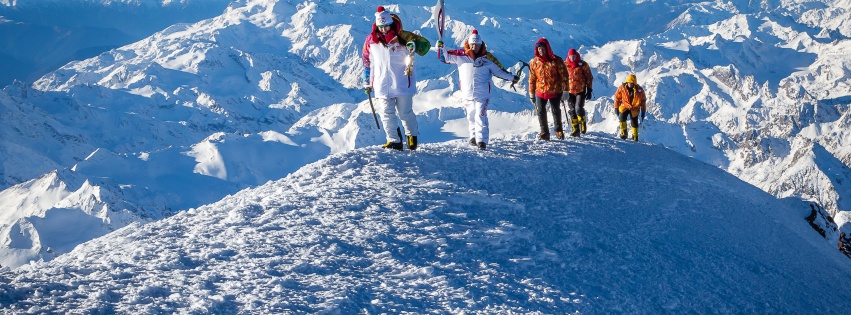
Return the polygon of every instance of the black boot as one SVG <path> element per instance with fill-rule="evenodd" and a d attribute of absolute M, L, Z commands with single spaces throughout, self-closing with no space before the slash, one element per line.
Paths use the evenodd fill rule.
<path fill-rule="evenodd" d="M 476 138 L 474 137 L 473 138 L 469 138 L 471 139 L 467 142 L 472 146 L 476 146 L 477 144 Z"/>
<path fill-rule="evenodd" d="M 486 143 L 484 142 L 478 142 L 478 148 L 481 150 L 485 150 L 486 148 Z"/>
<path fill-rule="evenodd" d="M 538 134 L 538 139 L 543 140 L 550 140 L 550 134 L 547 132 L 542 132 Z"/>

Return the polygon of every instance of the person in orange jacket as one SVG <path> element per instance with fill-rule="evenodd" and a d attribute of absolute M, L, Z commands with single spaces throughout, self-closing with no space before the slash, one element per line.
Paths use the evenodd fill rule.
<path fill-rule="evenodd" d="M 633 141 L 638 141 L 639 112 L 642 124 L 645 117 L 646 111 L 646 97 L 644 89 L 637 84 L 637 77 L 633 74 L 629 74 L 623 84 L 619 86 L 614 96 L 614 109 L 619 118 L 620 124 L 620 139 L 627 139 L 626 120 L 628 116 L 631 120 L 632 138 Z"/>
<path fill-rule="evenodd" d="M 575 49 L 571 48 L 568 53 L 565 63 L 569 79 L 569 88 L 563 95 L 563 99 L 567 104 L 572 128 L 570 136 L 575 137 L 580 137 L 580 132 L 585 135 L 587 128 L 586 113 L 584 107 L 585 101 L 591 99 L 592 95 L 592 88 L 593 76 L 589 66 Z"/>
<path fill-rule="evenodd" d="M 555 134 L 558 139 L 564 139 L 564 135 L 559 104 L 562 97 L 563 91 L 568 89 L 569 85 L 568 80 L 568 74 L 563 59 L 553 54 L 552 50 L 549 43 L 545 38 L 540 38 L 535 45 L 535 57 L 529 61 L 529 87 L 530 101 L 535 105 L 539 121 L 541 131 L 538 138 L 544 140 L 550 140 L 550 135 L 546 112 L 547 104 L 549 102 L 554 119 Z"/>

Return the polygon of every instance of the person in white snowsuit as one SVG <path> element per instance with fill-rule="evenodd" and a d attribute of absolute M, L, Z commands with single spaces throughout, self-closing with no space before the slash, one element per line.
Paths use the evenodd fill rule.
<path fill-rule="evenodd" d="M 413 95 L 417 92 L 416 83 L 416 73 L 413 69 L 413 54 L 425 55 L 429 50 L 431 46 L 430 42 L 421 36 L 407 31 L 402 30 L 402 23 L 398 16 L 387 11 L 380 5 L 375 15 L 376 19 L 371 32 L 364 42 L 362 59 L 365 69 L 364 75 L 365 91 L 368 94 L 374 90 L 377 105 L 379 109 L 386 136 L 387 143 L 382 147 L 390 149 L 403 150 L 401 135 L 398 131 L 400 118 L 407 137 L 409 150 L 415 150 L 417 146 L 418 126 L 413 108 Z"/>
<path fill-rule="evenodd" d="M 442 42 L 437 43 L 439 60 L 447 64 L 454 64 L 458 66 L 458 70 L 460 82 L 459 89 L 459 96 L 465 109 L 469 127 L 470 144 L 476 146 L 480 149 L 485 149 L 489 139 L 489 124 L 487 114 L 490 99 L 491 83 L 491 77 L 495 76 L 516 83 L 520 78 L 507 72 L 500 67 L 496 58 L 487 52 L 485 45 L 477 31 L 473 30 L 465 42 L 463 49 L 445 50 Z"/>

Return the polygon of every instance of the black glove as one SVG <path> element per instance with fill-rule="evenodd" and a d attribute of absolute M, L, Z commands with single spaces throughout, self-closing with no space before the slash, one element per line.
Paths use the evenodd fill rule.
<path fill-rule="evenodd" d="M 641 122 L 642 120 L 642 123 L 645 118 L 645 112 L 642 112 L 641 115 Z"/>
<path fill-rule="evenodd" d="M 533 105 L 536 105 L 536 99 L 533 95 L 533 97 L 530 97 L 530 100 Z"/>
<path fill-rule="evenodd" d="M 588 87 L 587 89 L 586 87 L 585 98 L 586 100 L 590 100 L 592 97 L 592 88 Z"/>
<path fill-rule="evenodd" d="M 364 88 L 364 93 L 368 95 L 370 94 L 373 88 L 370 86 L 368 86 Z"/>

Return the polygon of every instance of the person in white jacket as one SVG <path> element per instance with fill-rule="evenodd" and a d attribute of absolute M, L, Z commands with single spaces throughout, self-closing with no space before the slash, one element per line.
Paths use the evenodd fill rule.
<path fill-rule="evenodd" d="M 447 64 L 457 64 L 460 79 L 459 94 L 465 109 L 469 127 L 470 138 L 469 143 L 483 150 L 486 149 L 489 138 L 489 125 L 487 113 L 490 98 L 491 82 L 491 77 L 495 76 L 515 83 L 519 80 L 518 76 L 510 74 L 499 66 L 498 60 L 487 52 L 485 45 L 477 31 L 473 30 L 466 40 L 463 49 L 445 50 L 442 42 L 438 41 L 438 59 Z"/>
<path fill-rule="evenodd" d="M 365 93 L 369 94 L 374 90 L 377 104 L 379 108 L 386 136 L 387 143 L 382 146 L 389 149 L 403 150 L 403 146 L 398 121 L 401 120 L 407 136 L 409 150 L 415 150 L 417 146 L 418 126 L 413 108 L 413 95 L 417 92 L 416 83 L 416 73 L 413 68 L 413 53 L 423 56 L 429 51 L 431 45 L 428 40 L 416 34 L 403 30 L 401 21 L 397 15 L 392 14 L 380 5 L 375 15 L 375 22 L 372 27 L 372 32 L 367 36 L 362 51 L 362 59 L 365 69 L 364 73 Z"/>

